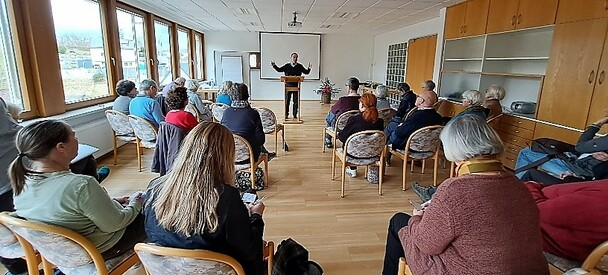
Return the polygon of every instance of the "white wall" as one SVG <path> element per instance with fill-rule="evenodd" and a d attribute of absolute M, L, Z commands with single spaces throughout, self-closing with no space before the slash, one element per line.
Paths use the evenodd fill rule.
<path fill-rule="evenodd" d="M 369 35 L 353 35 L 323 34 L 321 40 L 321 79 L 328 77 L 338 87 L 342 88 L 342 94 L 345 94 L 344 84 L 350 76 L 357 76 L 362 82 L 371 78 L 371 69 L 374 38 Z M 215 79 L 214 51 L 228 51 L 255 52 L 259 51 L 259 36 L 257 32 L 205 32 L 205 53 L 207 73 L 207 79 Z M 249 73 L 250 79 L 250 92 L 253 100 L 283 100 L 283 84 L 278 80 L 261 80 L 259 70 L 253 70 Z M 304 81 L 301 91 L 303 100 L 319 100 L 320 96 L 313 92 L 321 83 L 317 80 Z M 285 60 L 275 60 L 279 64 L 289 62 L 289 56 L 285 56 Z"/>
<path fill-rule="evenodd" d="M 374 51 L 372 71 L 372 76 L 374 80 L 383 83 L 386 81 L 386 71 L 388 56 L 387 54 L 389 45 L 406 42 L 410 39 L 438 34 L 433 79 L 436 83 L 438 82 L 443 48 L 443 29 L 445 18 L 445 8 L 440 10 L 440 16 L 436 18 L 423 22 L 400 29 L 375 36 L 374 41 Z M 413 87 L 417 87 L 418 84 L 409 83 Z"/>

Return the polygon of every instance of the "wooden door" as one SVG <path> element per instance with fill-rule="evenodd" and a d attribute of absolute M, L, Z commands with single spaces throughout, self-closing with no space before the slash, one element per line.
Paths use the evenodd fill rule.
<path fill-rule="evenodd" d="M 413 39 L 408 42 L 408 48 L 406 70 L 405 81 L 411 86 L 412 90 L 417 92 L 421 91 L 421 84 L 426 80 L 433 78 L 435 55 L 437 39 L 437 35 L 433 36 Z"/>
<path fill-rule="evenodd" d="M 489 4 L 489 0 L 472 0 L 467 2 L 466 7 L 465 19 L 464 30 L 464 36 L 470 36 L 484 34 L 486 30 L 487 21 L 488 17 Z"/>
<path fill-rule="evenodd" d="M 541 95 L 538 115 L 539 119 L 580 129 L 585 128 L 589 106 L 594 87 L 597 72 L 608 25 L 608 19 L 597 19 L 557 25 L 554 31 L 551 53 Z"/>
<path fill-rule="evenodd" d="M 491 33 L 503 31 L 515 29 L 518 12 L 519 0 L 491 0 L 489 8 L 488 18 L 490 18 L 487 23 L 487 33 Z"/>
<path fill-rule="evenodd" d="M 447 9 L 446 14 L 446 18 L 444 30 L 444 35 L 445 39 L 456 38 L 462 36 L 462 30 L 464 25 L 466 9 L 466 2 L 446 8 Z"/>
<path fill-rule="evenodd" d="M 608 0 L 559 0 L 559 7 L 557 13 L 556 23 L 564 23 L 599 18 L 608 17 Z"/>
<path fill-rule="evenodd" d="M 606 39 L 604 43 L 604 48 L 602 56 L 598 70 L 598 76 L 595 83 L 595 87 L 592 96 L 586 125 L 591 124 L 601 118 L 606 117 L 608 109 L 608 39 Z M 608 129 L 605 127 L 603 127 L 601 133 L 604 134 L 608 133 Z"/>
<path fill-rule="evenodd" d="M 556 16 L 558 4 L 558 0 L 521 0 L 519 6 L 519 13 L 516 22 L 518 29 L 523 29 L 537 26 L 541 26 L 550 25 L 554 24 Z"/>

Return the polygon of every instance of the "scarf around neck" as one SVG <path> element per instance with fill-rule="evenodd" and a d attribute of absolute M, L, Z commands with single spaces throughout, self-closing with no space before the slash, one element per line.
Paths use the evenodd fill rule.
<path fill-rule="evenodd" d="M 250 106 L 249 102 L 245 100 L 232 100 L 231 105 L 231 107 L 236 108 L 245 108 Z"/>

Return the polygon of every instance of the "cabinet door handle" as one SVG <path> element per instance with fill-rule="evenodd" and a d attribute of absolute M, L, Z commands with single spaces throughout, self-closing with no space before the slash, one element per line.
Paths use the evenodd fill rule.
<path fill-rule="evenodd" d="M 519 14 L 517 18 L 517 22 L 516 20 L 517 25 L 521 24 L 521 14 Z"/>
<path fill-rule="evenodd" d="M 604 81 L 605 76 L 605 72 L 602 70 L 599 75 L 598 83 L 601 85 Z"/>
<path fill-rule="evenodd" d="M 514 26 L 516 25 L 516 18 L 517 20 L 516 15 L 513 15 L 511 22 L 511 25 Z M 608 1 L 608 0 L 605 0 L 607 1 Z"/>
<path fill-rule="evenodd" d="M 463 32 L 464 26 L 463 24 L 461 27 L 460 25 L 459 31 L 461 35 Z"/>
<path fill-rule="evenodd" d="M 604 5 L 604 9 L 607 10 L 608 10 L 608 0 L 605 0 Z"/>
<path fill-rule="evenodd" d="M 467 27 L 467 25 L 464 25 L 463 27 L 464 33 L 466 33 Z"/>
<path fill-rule="evenodd" d="M 590 73 L 588 80 L 588 82 L 590 85 L 593 81 L 595 77 L 595 73 L 593 69 Z"/>

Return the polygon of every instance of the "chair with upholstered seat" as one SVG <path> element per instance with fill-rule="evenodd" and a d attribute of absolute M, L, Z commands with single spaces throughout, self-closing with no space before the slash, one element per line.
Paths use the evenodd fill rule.
<path fill-rule="evenodd" d="M 398 270 L 398 275 L 412 275 L 412 273 L 409 267 L 406 262 L 405 258 L 404 257 L 400 257 L 399 261 Z"/>
<path fill-rule="evenodd" d="M 279 132 L 281 132 L 282 138 L 283 149 L 285 149 L 285 138 L 284 125 L 277 122 L 276 116 L 273 111 L 267 108 L 261 107 L 256 109 L 260 115 L 262 123 L 264 133 L 276 136 L 275 137 L 275 149 L 278 154 L 278 138 Z"/>
<path fill-rule="evenodd" d="M 124 141 L 128 143 L 132 143 L 136 144 L 136 138 L 132 127 L 130 123 L 127 115 L 121 112 L 113 110 L 106 110 L 105 113 L 107 119 L 112 129 L 113 135 L 113 141 L 114 165 L 118 164 L 117 163 L 117 156 L 118 140 Z"/>
<path fill-rule="evenodd" d="M 392 121 L 393 117 L 396 115 L 397 111 L 391 108 L 384 108 L 386 109 L 382 109 L 378 110 L 379 118 L 382 118 L 384 122 L 384 128 L 386 128 L 388 124 Z"/>
<path fill-rule="evenodd" d="M 267 186 L 269 184 L 268 177 L 269 179 L 268 170 L 268 161 L 269 163 L 268 155 L 264 153 L 260 153 L 257 161 L 254 161 L 254 155 L 253 150 L 249 142 L 244 138 L 238 135 L 234 134 L 233 135 L 235 143 L 235 171 L 239 171 L 248 170 L 251 174 L 251 179 L 252 189 L 255 189 L 255 170 L 259 167 L 261 163 L 264 163 L 264 180 Z M 245 164 L 244 162 L 248 160 Z"/>
<path fill-rule="evenodd" d="M 549 265 L 550 274 L 553 275 L 559 274 L 576 275 L 593 275 L 608 274 L 608 241 L 605 241 L 594 249 L 589 256 L 588 255 L 583 263 L 565 259 L 546 252 L 545 251 L 545 256 Z"/>
<path fill-rule="evenodd" d="M 325 152 L 325 140 L 326 134 L 331 136 L 332 138 L 332 142 L 334 150 L 333 149 L 332 154 L 335 150 L 336 146 L 337 135 L 345 126 L 349 118 L 359 113 L 359 110 L 352 110 L 343 113 L 339 115 L 336 119 L 334 123 L 334 125 L 326 127 L 323 128 L 323 147 L 322 152 Z"/>
<path fill-rule="evenodd" d="M 179 274 L 225 274 L 244 275 L 245 273 L 242 267 L 234 258 L 227 255 L 206 250 L 194 249 L 185 249 L 164 247 L 152 244 L 137 243 L 135 249 L 148 275 Z M 274 249 L 274 242 L 268 242 L 264 248 L 264 256 L 267 260 L 268 272 L 267 274 L 271 274 Z"/>
<path fill-rule="evenodd" d="M 332 157 L 332 180 L 335 180 L 335 169 L 336 159 L 342 162 L 341 169 L 341 197 L 344 198 L 345 178 L 345 172 L 346 166 L 379 166 L 379 175 L 378 194 L 382 196 L 382 186 L 383 180 L 385 151 L 386 137 L 383 131 L 373 130 L 369 130 L 367 131 L 361 131 L 350 136 L 346 141 L 343 148 L 338 148 L 334 153 Z"/>
<path fill-rule="evenodd" d="M 31 245 L 26 241 L 17 239 L 17 238 L 9 228 L 0 223 L 0 257 L 7 259 L 25 258 L 27 263 L 28 273 L 31 274 L 38 274 L 38 265 L 40 264 L 41 260 L 39 256 L 35 251 Z"/>
<path fill-rule="evenodd" d="M 117 257 L 105 261 L 97 248 L 91 242 L 81 235 L 73 231 L 68 229 L 39 222 L 28 221 L 15 216 L 7 212 L 4 212 L 0 214 L 0 221 L 10 229 L 21 242 L 27 242 L 41 254 L 45 274 L 53 274 L 53 265 L 67 275 L 93 274 L 106 275 L 122 274 L 139 261 L 134 251 L 127 251 Z M 26 254 L 28 263 L 32 258 L 31 253 Z M 37 271 L 33 274 L 38 274 Z"/>
<path fill-rule="evenodd" d="M 200 123 L 201 119 L 201 112 L 197 109 L 195 105 L 191 103 L 189 103 L 185 106 L 184 111 L 191 113 Z"/>
<path fill-rule="evenodd" d="M 221 103 L 213 103 L 211 106 L 211 111 L 213 118 L 215 122 L 221 122 L 223 115 L 224 111 L 230 107 L 231 106 Z"/>
<path fill-rule="evenodd" d="M 439 136 L 440 132 L 443 126 L 434 126 L 424 127 L 415 131 L 408 139 L 404 150 L 399 149 L 395 150 L 389 147 L 389 153 L 403 160 L 403 168 L 402 190 L 406 191 L 407 173 L 407 164 L 411 159 L 412 163 L 411 171 L 413 172 L 413 164 L 414 160 L 422 160 L 424 166 L 424 161 L 430 158 L 434 160 L 433 185 L 437 185 L 438 162 L 441 143 Z"/>
<path fill-rule="evenodd" d="M 157 135 L 157 129 L 147 120 L 133 115 L 129 115 L 129 121 L 134 131 L 136 137 L 137 151 L 138 162 L 139 172 L 141 172 L 142 162 L 142 148 L 150 149 L 154 149 L 156 145 Z"/>

